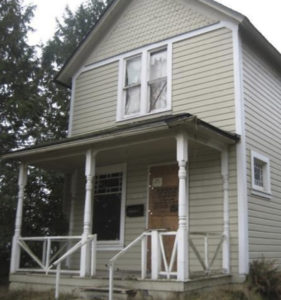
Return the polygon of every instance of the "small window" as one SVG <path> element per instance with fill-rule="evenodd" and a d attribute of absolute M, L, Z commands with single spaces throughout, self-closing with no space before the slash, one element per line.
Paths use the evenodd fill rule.
<path fill-rule="evenodd" d="M 253 193 L 262 196 L 266 197 L 270 196 L 271 192 L 270 179 L 270 164 L 269 159 L 265 156 L 256 152 L 252 151 L 251 157 L 252 165 L 251 169 L 252 171 L 252 189 Z"/>
<path fill-rule="evenodd" d="M 93 216 L 93 233 L 97 234 L 98 243 L 101 245 L 116 246 L 121 246 L 123 239 L 124 215 L 124 171 L 117 167 L 115 168 L 100 170 L 95 177 L 95 182 Z"/>

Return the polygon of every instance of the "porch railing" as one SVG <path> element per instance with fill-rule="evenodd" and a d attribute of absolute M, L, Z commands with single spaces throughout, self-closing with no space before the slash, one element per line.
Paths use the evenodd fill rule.
<path fill-rule="evenodd" d="M 114 280 L 114 266 L 117 260 L 128 252 L 131 248 L 141 242 L 141 279 L 145 279 L 147 276 L 147 266 L 148 259 L 147 255 L 148 247 L 148 237 L 150 237 L 151 249 L 151 259 L 150 263 L 151 269 L 150 279 L 158 279 L 160 275 L 169 279 L 173 277 L 177 278 L 177 266 L 176 259 L 178 247 L 178 232 L 172 231 L 153 230 L 144 232 L 113 257 L 110 259 L 109 266 L 109 300 L 113 300 Z M 205 273 L 209 274 L 214 263 L 217 258 L 225 237 L 223 234 L 202 232 L 189 232 L 189 244 Z M 219 242 L 215 249 L 214 255 L 209 259 L 210 254 L 209 247 L 209 238 L 214 237 L 219 238 Z M 202 237 L 204 240 L 204 258 L 196 246 L 193 239 L 197 237 Z M 170 257 L 168 257 L 167 249 L 165 247 L 163 240 L 168 237 L 174 237 L 173 245 L 170 248 Z"/>
<path fill-rule="evenodd" d="M 51 268 L 55 265 L 53 263 L 59 258 L 64 257 L 69 250 L 73 244 L 77 245 L 82 240 L 82 236 L 47 236 L 43 237 L 19 237 L 17 242 L 20 247 L 31 259 L 33 263 L 36 263 L 36 267 L 20 267 L 20 263 L 19 261 L 19 267 L 17 271 L 40 272 L 43 272 L 47 274 L 56 272 L 57 271 Z M 91 264 L 95 264 L 96 238 L 90 238 L 92 239 L 86 243 L 92 242 L 91 260 Z M 71 270 L 69 267 L 65 269 L 61 269 L 61 273 L 79 274 L 81 270 Z M 36 251 L 31 247 L 30 243 L 37 243 Z M 38 245 L 39 241 L 42 245 Z M 39 252 L 42 255 L 38 255 Z"/>
<path fill-rule="evenodd" d="M 222 248 L 222 245 L 225 239 L 225 235 L 223 234 L 212 232 L 190 232 L 189 235 L 189 244 L 205 273 L 208 274 L 210 273 L 215 262 L 218 257 L 219 252 Z M 215 249 L 213 256 L 210 259 L 209 242 L 210 238 L 214 238 L 218 239 L 218 243 Z M 196 246 L 193 239 L 197 237 L 199 237 L 203 238 L 203 243 L 204 245 L 203 256 L 200 252 Z"/>
<path fill-rule="evenodd" d="M 56 274 L 55 295 L 55 299 L 59 299 L 59 287 L 60 283 L 61 267 L 62 262 L 79 250 L 84 246 L 85 246 L 91 242 L 92 247 L 91 248 L 91 268 L 90 272 L 91 276 L 94 276 L 96 272 L 96 246 L 97 236 L 96 234 L 94 235 L 90 235 L 84 240 L 82 239 L 71 248 L 51 265 L 49 266 L 48 271 L 53 267 L 55 266 L 56 268 Z"/>

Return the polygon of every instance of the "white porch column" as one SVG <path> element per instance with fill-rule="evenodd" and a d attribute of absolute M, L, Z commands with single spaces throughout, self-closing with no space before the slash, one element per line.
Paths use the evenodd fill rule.
<path fill-rule="evenodd" d="M 24 192 L 27 181 L 27 165 L 22 163 L 19 168 L 18 188 L 18 199 L 16 215 L 15 224 L 15 230 L 13 238 L 12 247 L 11 258 L 10 273 L 15 273 L 19 267 L 20 261 L 20 248 L 18 244 L 18 240 L 21 235 L 22 221 L 23 206 L 24 196 Z"/>
<path fill-rule="evenodd" d="M 223 182 L 223 188 L 224 210 L 224 232 L 223 253 L 223 269 L 225 273 L 229 273 L 230 271 L 230 230 L 229 225 L 230 227 L 229 216 L 229 156 L 228 149 L 226 149 L 221 152 L 221 171 Z"/>
<path fill-rule="evenodd" d="M 96 153 L 89 149 L 86 153 L 85 174 L 86 178 L 85 199 L 84 215 L 83 228 L 82 240 L 85 241 L 91 233 L 92 213 L 93 186 L 93 178 L 95 175 L 95 159 Z M 81 248 L 80 271 L 80 277 L 84 277 L 90 274 L 90 249 L 89 245 L 86 245 Z"/>
<path fill-rule="evenodd" d="M 189 240 L 189 231 L 188 208 L 188 195 L 187 188 L 188 190 L 187 181 L 187 176 L 186 165 L 188 161 L 188 139 L 186 134 L 182 132 L 176 136 L 177 144 L 177 159 L 179 167 L 178 178 L 179 176 L 179 184 L 178 207 L 178 216 L 179 220 L 178 227 L 178 244 L 177 267 L 177 279 L 181 281 L 185 281 L 189 279 L 189 252 L 188 248 Z"/>

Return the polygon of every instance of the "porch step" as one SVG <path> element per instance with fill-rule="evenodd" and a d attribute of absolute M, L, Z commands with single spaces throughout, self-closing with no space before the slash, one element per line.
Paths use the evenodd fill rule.
<path fill-rule="evenodd" d="M 92 300 L 108 300 L 108 287 L 101 287 L 99 288 L 84 288 L 81 290 L 81 294 L 83 297 L 83 299 Z M 123 288 L 119 287 L 121 288 L 116 287 L 113 292 L 114 300 L 125 300 L 136 299 L 135 296 L 137 295 L 137 291 Z"/>

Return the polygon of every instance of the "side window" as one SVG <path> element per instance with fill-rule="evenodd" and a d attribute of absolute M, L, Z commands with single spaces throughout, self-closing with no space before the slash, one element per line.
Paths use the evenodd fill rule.
<path fill-rule="evenodd" d="M 252 184 L 252 193 L 261 196 L 269 198 L 271 194 L 270 173 L 270 163 L 269 158 L 261 154 L 254 151 L 252 151 L 251 154 L 251 162 Z"/>

